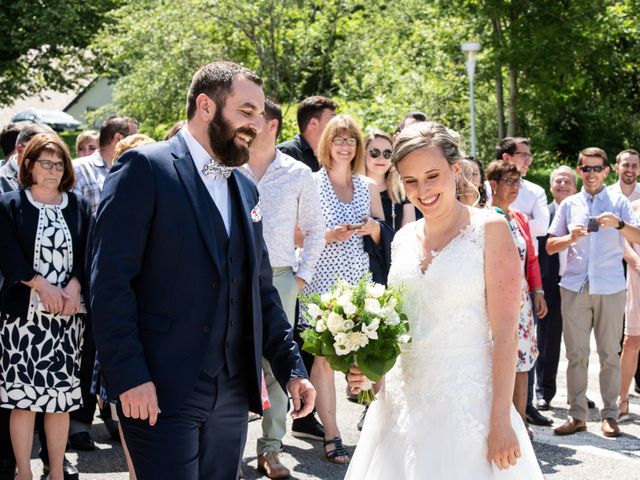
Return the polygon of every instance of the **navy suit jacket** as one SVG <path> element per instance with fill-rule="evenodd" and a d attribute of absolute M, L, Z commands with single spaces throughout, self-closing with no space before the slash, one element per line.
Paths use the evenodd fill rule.
<path fill-rule="evenodd" d="M 544 292 L 546 298 L 555 293 L 556 291 L 559 299 L 559 284 L 560 280 L 559 269 L 559 254 L 548 255 L 546 251 L 546 245 L 549 235 L 539 238 L 539 261 Z M 556 210 L 555 205 L 552 201 L 547 207 L 550 213 L 551 220 L 553 220 Z"/>
<path fill-rule="evenodd" d="M 201 372 L 210 337 L 207 333 L 228 320 L 215 318 L 217 303 L 229 298 L 219 298 L 220 284 L 230 279 L 220 277 L 215 232 L 206 208 L 206 190 L 197 186 L 201 180 L 182 136 L 178 134 L 169 141 L 148 145 L 128 151 L 116 162 L 105 182 L 93 237 L 94 256 L 92 266 L 91 302 L 95 339 L 108 392 L 113 397 L 147 381 L 154 381 L 162 414 L 170 414 L 178 411 L 195 384 Z M 250 297 L 245 299 L 252 317 L 246 321 L 242 348 L 246 357 L 250 410 L 261 412 L 261 356 L 269 360 L 278 381 L 284 387 L 290 378 L 307 376 L 278 295 L 272 284 L 272 272 L 262 234 L 262 222 L 253 222 L 250 213 L 258 202 L 258 191 L 243 175 L 234 172 L 243 205 L 242 218 L 249 259 Z"/>

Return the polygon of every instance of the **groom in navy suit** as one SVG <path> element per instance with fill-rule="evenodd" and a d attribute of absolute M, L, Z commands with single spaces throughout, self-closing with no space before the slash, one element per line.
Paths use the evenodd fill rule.
<path fill-rule="evenodd" d="M 292 398 L 294 418 L 305 416 L 312 410 L 315 396 L 272 281 L 272 272 L 262 235 L 261 210 L 257 190 L 244 176 L 232 170 L 249 159 L 248 148 L 263 124 L 264 98 L 261 79 L 249 70 L 227 61 L 207 64 L 194 75 L 187 99 L 187 125 L 171 140 L 130 150 L 115 164 L 106 180 L 94 232 L 91 298 L 96 343 L 108 392 L 117 400 L 120 419 L 138 479 L 236 479 L 246 438 L 248 409 L 261 414 L 261 356 L 270 361 L 275 376 Z"/>

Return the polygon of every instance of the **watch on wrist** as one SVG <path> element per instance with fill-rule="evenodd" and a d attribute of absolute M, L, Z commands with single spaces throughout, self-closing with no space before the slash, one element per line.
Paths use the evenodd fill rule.
<path fill-rule="evenodd" d="M 617 226 L 615 228 L 618 230 L 620 230 L 624 228 L 626 224 L 623 219 L 620 219 Z"/>
<path fill-rule="evenodd" d="M 544 296 L 544 290 L 542 289 L 536 289 L 535 291 L 534 289 L 534 294 L 540 294 Z"/>

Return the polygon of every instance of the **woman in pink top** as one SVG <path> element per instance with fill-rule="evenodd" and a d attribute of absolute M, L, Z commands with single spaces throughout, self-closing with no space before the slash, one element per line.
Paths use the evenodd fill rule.
<path fill-rule="evenodd" d="M 625 314 L 625 326 L 623 347 L 621 357 L 621 378 L 618 408 L 619 408 L 618 422 L 629 420 L 629 408 L 628 391 L 637 366 L 640 349 L 640 263 L 637 256 L 640 255 L 640 244 L 627 244 L 627 249 L 632 248 L 638 255 L 624 255 L 627 262 L 627 292 Z M 636 200 L 631 204 L 636 215 L 640 214 L 640 200 Z"/>

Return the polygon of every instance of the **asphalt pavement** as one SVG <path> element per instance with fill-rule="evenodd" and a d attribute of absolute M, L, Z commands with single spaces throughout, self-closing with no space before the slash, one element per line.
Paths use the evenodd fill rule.
<path fill-rule="evenodd" d="M 533 445 L 546 480 L 607 480 L 640 480 L 640 396 L 632 393 L 630 397 L 631 422 L 621 423 L 622 436 L 615 438 L 606 438 L 601 434 L 598 409 L 591 410 L 586 432 L 563 437 L 553 436 L 552 427 L 532 427 L 535 435 Z M 120 443 L 110 439 L 103 424 L 97 417 L 92 432 L 97 448 L 92 452 L 68 452 L 68 457 L 77 467 L 81 473 L 80 478 L 84 480 L 124 480 L 129 479 Z M 291 479 L 310 480 L 338 480 L 344 477 L 346 466 L 333 464 L 324 459 L 321 442 L 298 440 L 287 433 L 284 439 L 285 448 L 280 460 L 292 471 Z M 344 376 L 336 374 L 336 386 L 338 394 L 338 421 L 347 451 L 352 452 L 358 442 L 359 434 L 356 427 L 362 407 L 346 400 Z M 260 419 L 249 423 L 248 439 L 244 455 L 243 470 L 245 479 L 267 479 L 257 471 L 256 441 L 260 434 Z M 563 354 L 559 371 L 558 394 L 552 403 L 550 411 L 543 413 L 554 420 L 554 427 L 566 421 L 567 414 L 565 378 L 566 362 Z M 592 338 L 592 352 L 589 364 L 589 384 L 588 395 L 598 406 L 602 406 L 598 386 L 598 360 L 594 343 Z M 32 463 L 35 477 L 39 479 L 42 471 L 41 463 L 37 458 L 35 447 Z"/>

